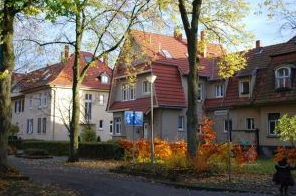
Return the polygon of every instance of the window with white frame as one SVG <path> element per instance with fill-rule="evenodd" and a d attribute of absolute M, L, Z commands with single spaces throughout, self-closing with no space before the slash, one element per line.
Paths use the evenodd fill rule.
<path fill-rule="evenodd" d="M 268 135 L 272 136 L 276 136 L 277 135 L 275 131 L 275 128 L 280 117 L 280 113 L 268 113 Z"/>
<path fill-rule="evenodd" d="M 24 112 L 24 99 L 20 99 L 22 100 L 16 100 L 15 103 L 15 113 L 19 113 Z"/>
<path fill-rule="evenodd" d="M 282 68 L 277 69 L 275 73 L 276 80 L 275 81 L 276 88 L 291 88 L 291 69 L 286 67 L 282 67 Z"/>
<path fill-rule="evenodd" d="M 46 132 L 47 122 L 47 118 L 43 118 L 42 121 L 42 133 L 45 134 Z"/>
<path fill-rule="evenodd" d="M 100 120 L 99 123 L 99 130 L 103 130 L 103 120 Z"/>
<path fill-rule="evenodd" d="M 249 130 L 254 130 L 255 129 L 254 122 L 254 118 L 248 118 L 250 117 L 246 118 L 246 129 Z"/>
<path fill-rule="evenodd" d="M 99 103 L 100 105 L 104 105 L 105 101 L 104 99 L 104 95 L 99 95 Z"/>
<path fill-rule="evenodd" d="M 122 84 L 122 101 L 128 101 L 129 97 L 129 89 L 128 84 Z"/>
<path fill-rule="evenodd" d="M 130 86 L 129 90 L 130 96 L 129 94 L 130 100 L 135 100 L 136 98 L 136 89 L 135 85 L 131 86 Z"/>
<path fill-rule="evenodd" d="M 113 121 L 110 121 L 110 128 L 109 126 L 110 130 L 109 129 L 111 135 L 112 133 L 113 135 Z"/>
<path fill-rule="evenodd" d="M 42 128 L 41 122 L 42 124 L 41 118 L 38 118 L 37 123 L 37 133 L 40 134 L 41 132 L 41 126 Z"/>
<path fill-rule="evenodd" d="M 142 88 L 143 95 L 144 94 L 149 94 L 151 91 L 151 83 L 147 81 L 143 81 Z"/>
<path fill-rule="evenodd" d="M 114 123 L 115 127 L 115 135 L 120 135 L 121 133 L 121 118 L 114 118 L 115 125 Z"/>
<path fill-rule="evenodd" d="M 91 119 L 92 117 L 92 94 L 85 94 L 85 119 L 88 123 Z"/>
<path fill-rule="evenodd" d="M 109 77 L 106 75 L 101 75 L 101 83 L 104 84 L 108 84 L 109 81 Z"/>
<path fill-rule="evenodd" d="M 44 93 L 44 94 L 42 98 L 42 103 L 43 107 L 47 107 L 47 93 Z"/>
<path fill-rule="evenodd" d="M 224 120 L 224 132 L 227 132 L 229 130 L 232 130 L 232 120 L 226 121 L 228 120 Z M 228 125 L 229 125 L 229 129 L 228 130 Z"/>
<path fill-rule="evenodd" d="M 27 119 L 27 134 L 32 134 L 33 132 L 33 119 Z"/>
<path fill-rule="evenodd" d="M 42 94 L 39 94 L 38 101 L 38 108 L 41 108 L 42 106 Z"/>
<path fill-rule="evenodd" d="M 183 131 L 184 129 L 184 116 L 179 116 L 178 119 L 178 129 L 179 131 Z"/>
<path fill-rule="evenodd" d="M 202 101 L 203 97 L 203 88 L 202 84 L 198 84 L 198 101 Z"/>
<path fill-rule="evenodd" d="M 240 81 L 240 87 L 239 91 L 240 89 L 240 94 L 243 95 L 248 95 L 250 92 L 250 83 L 247 79 L 246 81 Z"/>
<path fill-rule="evenodd" d="M 32 109 L 33 107 L 33 99 L 31 97 L 29 100 L 29 109 Z"/>
<path fill-rule="evenodd" d="M 217 84 L 219 85 L 215 85 L 216 95 L 217 98 L 225 96 L 224 95 L 224 85 L 222 84 Z"/>

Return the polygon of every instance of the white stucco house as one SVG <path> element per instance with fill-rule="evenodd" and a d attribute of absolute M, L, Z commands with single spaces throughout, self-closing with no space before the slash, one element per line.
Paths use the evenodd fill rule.
<path fill-rule="evenodd" d="M 69 55 L 69 49 L 66 45 L 63 58 L 61 62 L 56 64 L 47 66 L 43 68 L 24 74 L 18 73 L 13 73 L 12 96 L 12 124 L 18 125 L 20 132 L 16 135 L 24 139 L 34 139 L 60 141 L 64 141 L 69 140 L 69 133 L 65 125 L 69 123 L 69 118 L 71 115 L 72 74 L 72 70 L 75 58 L 75 54 Z M 80 120 L 81 130 L 86 126 L 90 126 L 96 133 L 103 142 L 111 139 L 113 115 L 106 112 L 106 107 L 109 94 L 110 86 L 112 75 L 112 71 L 107 65 L 105 61 L 96 61 L 96 65 L 89 68 L 80 88 L 81 108 Z M 81 68 L 91 59 L 92 54 L 87 52 L 81 52 Z"/>

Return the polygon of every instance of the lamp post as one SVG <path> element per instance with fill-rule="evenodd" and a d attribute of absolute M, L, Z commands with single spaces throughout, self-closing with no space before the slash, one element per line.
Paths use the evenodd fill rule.
<path fill-rule="evenodd" d="M 150 83 L 151 105 L 151 146 L 150 144 L 151 150 L 151 163 L 153 166 L 154 162 L 154 139 L 153 135 L 154 137 L 153 128 L 153 84 L 155 81 L 157 77 L 158 76 L 153 75 L 151 71 L 151 75 L 147 77 L 146 78 L 149 83 Z"/>

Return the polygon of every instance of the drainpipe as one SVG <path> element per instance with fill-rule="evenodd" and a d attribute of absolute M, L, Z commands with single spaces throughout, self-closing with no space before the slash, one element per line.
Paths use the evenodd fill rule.
<path fill-rule="evenodd" d="M 54 103 L 54 104 L 53 108 L 54 106 L 53 111 L 53 132 L 52 139 L 54 142 L 55 138 L 55 127 L 56 121 L 55 123 L 56 113 L 56 89 L 53 88 L 54 100 L 53 99 Z"/>

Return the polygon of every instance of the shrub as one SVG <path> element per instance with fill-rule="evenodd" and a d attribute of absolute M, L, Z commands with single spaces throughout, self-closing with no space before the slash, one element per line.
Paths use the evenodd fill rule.
<path fill-rule="evenodd" d="M 41 149 L 26 149 L 24 152 L 25 155 L 34 156 L 47 156 L 48 154 L 49 153 L 45 150 Z"/>
<path fill-rule="evenodd" d="M 61 141 L 23 141 L 23 149 L 37 149 L 46 150 L 50 155 L 54 155 L 58 156 L 63 155 L 68 155 L 69 151 L 69 142 Z"/>
<path fill-rule="evenodd" d="M 122 159 L 124 154 L 124 153 L 123 149 L 119 147 L 117 143 L 80 143 L 79 146 L 79 156 L 82 157 L 88 158 L 105 159 Z"/>
<path fill-rule="evenodd" d="M 24 142 L 21 140 L 16 140 L 12 139 L 14 140 L 8 140 L 8 146 L 18 149 L 23 149 L 22 143 Z"/>
<path fill-rule="evenodd" d="M 9 129 L 9 133 L 12 137 L 13 136 L 19 132 L 19 127 L 16 125 L 11 124 Z"/>
<path fill-rule="evenodd" d="M 81 142 L 95 142 L 96 140 L 96 135 L 95 131 L 90 128 L 87 128 L 83 129 L 83 130 L 81 134 Z"/>

